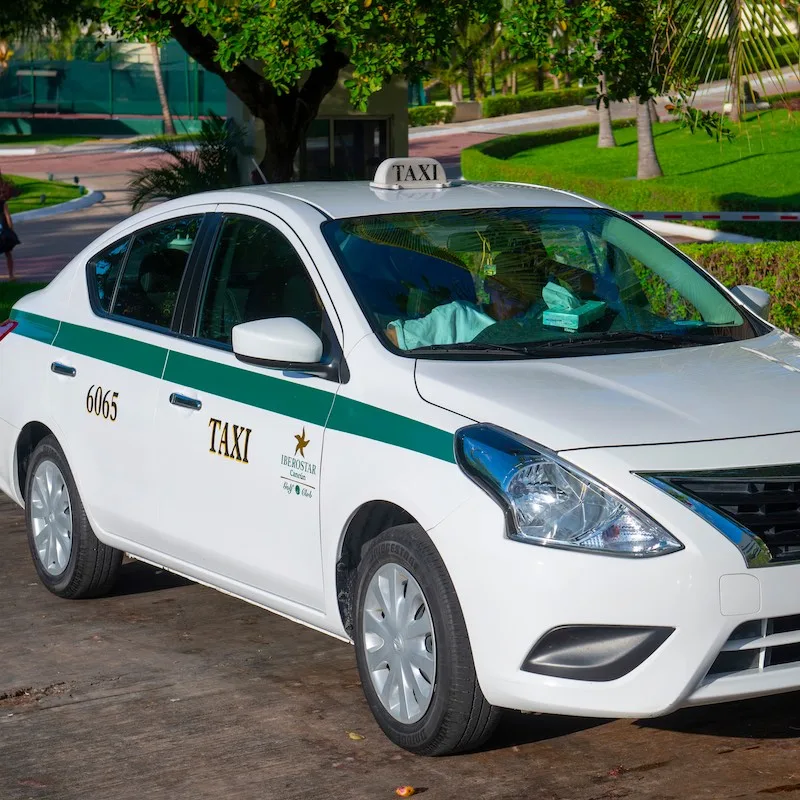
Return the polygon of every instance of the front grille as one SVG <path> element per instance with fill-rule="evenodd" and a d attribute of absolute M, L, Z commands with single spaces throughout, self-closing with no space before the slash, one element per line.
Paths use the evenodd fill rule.
<path fill-rule="evenodd" d="M 724 645 L 708 672 L 708 676 L 765 670 L 775 666 L 800 663 L 800 614 L 782 617 L 754 620 L 740 624 L 733 632 Z"/>
<path fill-rule="evenodd" d="M 774 564 L 800 560 L 800 465 L 778 466 L 652 476 L 708 506 L 757 536 L 767 545 Z"/>

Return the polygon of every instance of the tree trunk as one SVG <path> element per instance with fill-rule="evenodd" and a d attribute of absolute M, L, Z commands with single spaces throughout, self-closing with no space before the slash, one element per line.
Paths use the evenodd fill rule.
<path fill-rule="evenodd" d="M 606 148 L 615 147 L 616 143 L 611 122 L 610 104 L 607 98 L 603 97 L 600 101 L 598 111 L 599 119 L 598 148 Z M 598 77 L 598 94 L 602 95 L 605 91 L 605 75 L 603 74 Z"/>
<path fill-rule="evenodd" d="M 516 70 L 511 72 L 511 93 L 516 95 L 517 91 L 517 74 Z"/>
<path fill-rule="evenodd" d="M 470 101 L 476 101 L 475 71 L 473 59 L 469 59 L 466 64 L 469 98 Z"/>
<path fill-rule="evenodd" d="M 463 90 L 463 83 L 459 82 L 457 85 L 457 101 L 459 102 L 463 102 L 464 97 Z"/>
<path fill-rule="evenodd" d="M 648 179 L 664 176 L 655 150 L 652 124 L 650 116 L 649 102 L 637 101 L 637 180 Z"/>
<path fill-rule="evenodd" d="M 452 84 L 449 86 L 449 90 L 450 98 L 451 102 L 455 103 L 459 101 L 459 92 L 457 84 Z"/>
<path fill-rule="evenodd" d="M 651 98 L 648 103 L 649 112 L 650 118 L 651 123 L 655 124 L 659 122 L 656 104 L 655 99 Z"/>
<path fill-rule="evenodd" d="M 742 97 L 741 76 L 739 72 L 740 66 L 740 41 L 743 12 L 743 0 L 730 0 L 728 8 L 729 13 L 727 22 L 728 32 L 728 51 L 730 94 L 731 109 L 730 119 L 735 122 L 739 122 L 741 115 Z"/>
<path fill-rule="evenodd" d="M 166 135 L 175 135 L 175 129 L 167 98 L 161 70 L 160 55 L 159 46 L 153 42 L 150 46 L 151 55 L 153 63 L 154 76 L 162 112 L 164 124 L 164 131 Z"/>
<path fill-rule="evenodd" d="M 546 77 L 551 78 L 553 85 L 553 89 L 557 91 L 560 89 L 560 80 L 558 76 L 552 73 L 546 73 Z"/>
<path fill-rule="evenodd" d="M 217 49 L 213 39 L 204 35 L 196 28 L 184 24 L 180 15 L 171 15 L 169 21 L 172 35 L 189 55 L 208 71 L 221 77 L 227 88 L 245 104 L 253 116 L 263 121 L 265 129 L 265 154 L 260 166 L 268 182 L 286 182 L 293 177 L 294 159 L 305 138 L 309 126 L 318 114 L 321 103 L 337 84 L 340 71 L 349 63 L 347 56 L 336 49 L 333 39 L 327 39 L 318 65 L 312 68 L 302 84 L 294 84 L 285 94 L 279 94 L 273 85 L 245 64 L 239 64 L 226 71 L 221 68 L 215 57 Z"/>
<path fill-rule="evenodd" d="M 536 91 L 544 91 L 545 72 L 544 67 L 538 67 L 536 73 Z"/>

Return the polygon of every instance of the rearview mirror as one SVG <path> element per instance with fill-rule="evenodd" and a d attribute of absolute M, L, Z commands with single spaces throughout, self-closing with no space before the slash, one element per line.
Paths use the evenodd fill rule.
<path fill-rule="evenodd" d="M 319 373 L 328 371 L 328 366 L 320 364 L 323 351 L 323 344 L 319 336 L 301 321 L 294 318 L 282 317 L 247 322 L 234 326 L 232 330 L 232 343 L 234 353 L 238 359 L 249 363 L 286 370 Z"/>
<path fill-rule="evenodd" d="M 768 292 L 753 286 L 745 285 L 741 285 L 734 288 L 730 291 L 752 311 L 758 315 L 765 318 L 768 316 L 772 298 Z"/>

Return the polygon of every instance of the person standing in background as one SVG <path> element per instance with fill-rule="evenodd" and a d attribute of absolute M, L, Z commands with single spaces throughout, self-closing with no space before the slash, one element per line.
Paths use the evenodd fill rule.
<path fill-rule="evenodd" d="M 14 280 L 13 268 L 14 264 L 12 250 L 20 242 L 14 230 L 8 203 L 10 193 L 6 190 L 7 185 L 0 174 L 0 253 L 4 253 L 6 258 L 9 280 Z"/>

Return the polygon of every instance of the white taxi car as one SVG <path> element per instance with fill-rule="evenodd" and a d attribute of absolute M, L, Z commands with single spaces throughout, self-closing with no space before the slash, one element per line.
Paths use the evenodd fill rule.
<path fill-rule="evenodd" d="M 474 748 L 487 738 L 502 708 L 605 717 L 662 715 L 678 708 L 800 688 L 800 341 L 763 321 L 770 297 L 751 286 L 728 291 L 669 244 L 619 213 L 566 192 L 522 185 L 446 183 L 441 165 L 427 158 L 384 161 L 372 183 L 301 183 L 222 191 L 171 201 L 132 217 L 100 237 L 43 289 L 21 299 L 0 331 L 0 488 L 25 508 L 32 560 L 44 586 L 65 599 L 109 592 L 125 552 L 355 644 L 358 669 L 369 706 L 391 740 L 416 753 L 441 754 Z"/>

